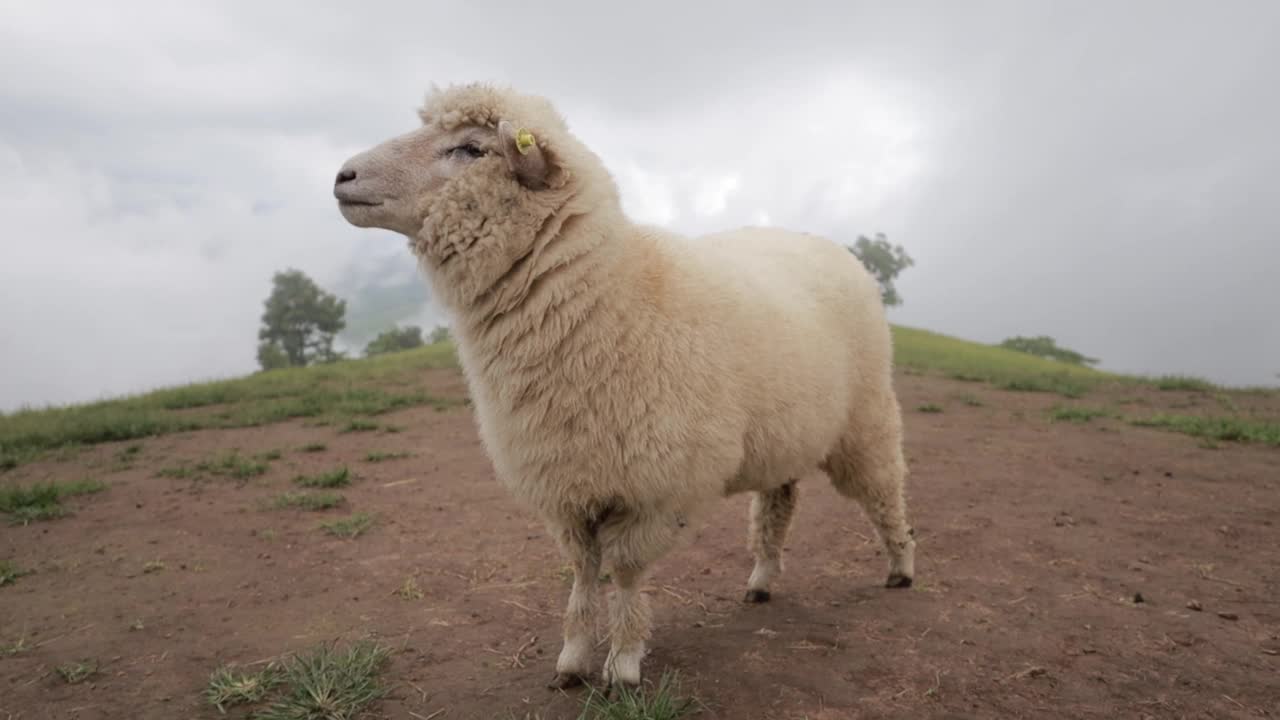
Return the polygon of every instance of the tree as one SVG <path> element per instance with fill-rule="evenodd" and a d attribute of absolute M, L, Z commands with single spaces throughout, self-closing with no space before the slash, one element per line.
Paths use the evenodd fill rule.
<path fill-rule="evenodd" d="M 902 305 L 903 300 L 894 287 L 894 279 L 904 270 L 914 264 L 914 260 L 909 257 L 901 245 L 891 245 L 883 234 L 877 233 L 874 241 L 860 235 L 853 246 L 845 247 L 860 260 L 875 277 L 880 287 L 883 301 L 886 306 Z"/>
<path fill-rule="evenodd" d="M 406 350 L 422 346 L 424 342 L 421 328 L 415 325 L 409 325 L 402 328 L 395 327 L 382 333 L 366 345 L 364 352 L 366 358 L 381 354 Z"/>
<path fill-rule="evenodd" d="M 1055 340 L 1049 336 L 1037 336 L 1033 337 L 1015 336 L 1004 340 L 1000 343 L 1000 347 L 1066 363 L 1078 365 L 1094 365 L 1098 363 L 1099 359 L 1088 357 L 1075 351 L 1057 346 Z"/>
<path fill-rule="evenodd" d="M 299 270 L 290 269 L 273 275 L 273 291 L 265 302 L 259 337 L 258 359 L 263 369 L 290 366 L 303 366 L 318 362 L 332 362 L 342 356 L 333 349 L 334 337 L 345 328 L 346 301 L 324 291 L 310 278 Z"/>
<path fill-rule="evenodd" d="M 445 342 L 450 339 L 450 329 L 446 326 L 439 325 L 430 333 L 430 343 L 435 344 Z"/>

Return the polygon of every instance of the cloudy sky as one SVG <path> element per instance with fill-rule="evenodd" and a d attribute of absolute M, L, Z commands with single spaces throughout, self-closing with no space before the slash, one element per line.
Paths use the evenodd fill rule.
<path fill-rule="evenodd" d="M 906 304 L 891 311 L 891 320 L 991 343 L 1015 334 L 1048 334 L 1122 372 L 1190 372 L 1228 383 L 1275 383 L 1280 372 L 1280 139 L 1280 3 L 1257 1 L 1080 3 L 1042 2 L 614 3 L 372 2 L 332 4 L 293 2 L 43 2 L 0 3 L 0 316 L 0 409 L 68 402 L 254 370 L 256 331 L 273 270 L 297 266 L 328 288 L 410 281 L 413 267 L 402 240 L 386 232 L 357 230 L 340 219 L 330 194 L 332 177 L 345 157 L 415 125 L 414 110 L 431 84 L 491 79 L 550 96 L 611 167 L 634 218 L 693 233 L 747 223 L 778 224 L 847 241 L 882 231 L 918 261 L 898 282 Z"/>

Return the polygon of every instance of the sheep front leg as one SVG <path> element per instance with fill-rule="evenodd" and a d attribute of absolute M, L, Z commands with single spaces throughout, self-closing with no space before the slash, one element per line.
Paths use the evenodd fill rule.
<path fill-rule="evenodd" d="M 595 632 L 601 559 L 599 546 L 593 532 L 586 528 L 562 532 L 561 544 L 570 562 L 574 575 L 573 585 L 566 608 L 563 627 L 564 643 L 556 664 L 556 675 L 547 686 L 553 689 L 564 689 L 583 684 L 590 673 L 590 656 L 595 643 Z"/>
<path fill-rule="evenodd" d="M 651 632 L 651 614 L 647 597 L 639 591 L 644 573 L 638 568 L 615 569 L 614 581 L 617 587 L 611 598 L 609 608 L 609 629 L 611 645 L 603 673 L 606 684 L 612 689 L 619 686 L 638 687 L 641 680 L 641 662 L 645 653 L 645 643 Z"/>
<path fill-rule="evenodd" d="M 755 565 L 748 581 L 748 588 L 744 601 L 750 603 L 768 602 L 771 596 L 769 588 L 771 581 L 783 571 L 783 546 L 796 504 L 797 496 L 796 481 L 790 481 L 782 486 L 756 494 L 752 500 L 750 512 L 750 545 L 755 558 Z"/>

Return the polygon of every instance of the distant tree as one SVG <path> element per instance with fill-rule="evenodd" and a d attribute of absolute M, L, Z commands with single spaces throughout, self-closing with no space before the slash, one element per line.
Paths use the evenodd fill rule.
<path fill-rule="evenodd" d="M 874 240 L 860 235 L 853 246 L 845 247 L 860 260 L 875 277 L 880 287 L 883 302 L 887 306 L 901 305 L 903 300 L 896 290 L 894 281 L 901 272 L 914 264 L 914 260 L 909 256 L 901 245 L 891 245 L 883 234 L 877 233 Z"/>
<path fill-rule="evenodd" d="M 430 335 L 430 342 L 433 344 L 445 342 L 449 340 L 451 336 L 448 326 L 438 325 L 433 330 Z"/>
<path fill-rule="evenodd" d="M 422 346 L 424 342 L 421 328 L 415 325 L 409 325 L 402 328 L 395 327 L 380 334 L 373 340 L 367 344 L 364 350 L 364 356 L 369 357 L 381 354 L 406 350 Z"/>
<path fill-rule="evenodd" d="M 299 270 L 289 269 L 273 275 L 273 291 L 265 302 L 259 337 L 258 360 L 263 369 L 290 366 L 304 366 L 319 362 L 329 362 L 339 359 L 342 355 L 333 349 L 334 337 L 345 328 L 346 301 L 324 291 L 310 278 Z"/>
<path fill-rule="evenodd" d="M 1086 365 L 1091 366 L 1098 363 L 1099 359 L 1088 357 L 1075 351 L 1057 346 L 1056 342 L 1051 336 L 1039 336 L 1031 337 L 1015 336 L 1004 340 L 1000 343 L 1000 347 L 1075 365 Z"/>

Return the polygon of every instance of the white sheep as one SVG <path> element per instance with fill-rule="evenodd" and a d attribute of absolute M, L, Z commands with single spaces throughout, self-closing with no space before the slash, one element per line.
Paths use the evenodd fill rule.
<path fill-rule="evenodd" d="M 623 214 L 616 185 L 598 158 L 573 135 L 546 99 L 476 83 L 432 92 L 419 113 L 423 126 L 350 158 L 337 175 L 334 190 L 342 214 L 353 226 L 385 228 L 407 236 L 434 293 L 453 315 L 457 350 L 472 396 L 480 435 L 501 482 L 543 518 L 575 572 L 564 621 L 564 641 L 551 687 L 576 686 L 589 676 L 600 572 L 608 571 L 617 587 L 609 602 L 609 650 L 602 677 L 610 685 L 638 685 L 652 620 L 641 585 L 652 564 L 667 552 L 696 513 L 718 498 L 751 491 L 750 546 L 756 558 L 745 601 L 766 602 L 771 581 L 782 571 L 782 546 L 796 503 L 796 481 L 820 468 L 839 492 L 860 502 L 888 549 L 888 587 L 911 585 L 915 544 L 905 514 L 901 416 L 891 378 L 892 342 L 876 283 L 853 255 L 827 239 L 775 229 L 742 229 L 691 241 L 661 229 L 634 224 Z"/>

